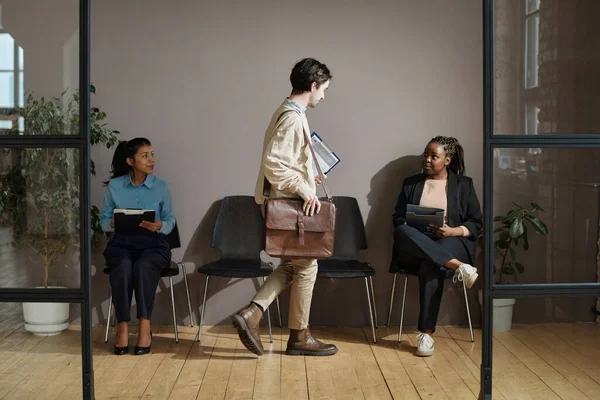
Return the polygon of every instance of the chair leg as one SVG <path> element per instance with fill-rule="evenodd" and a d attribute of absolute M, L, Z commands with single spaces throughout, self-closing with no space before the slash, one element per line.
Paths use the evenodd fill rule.
<path fill-rule="evenodd" d="M 270 343 L 273 343 L 272 332 L 271 320 L 270 311 L 270 307 L 267 307 L 267 314 L 269 333 L 270 339 Z M 263 284 L 266 280 L 266 277 L 263 277 Z"/>
<path fill-rule="evenodd" d="M 170 286 L 170 290 L 172 306 L 173 318 L 174 326 L 175 342 L 179 344 L 178 333 L 178 329 L 177 324 L 176 313 L 174 295 L 173 284 L 172 277 L 169 277 Z"/>
<path fill-rule="evenodd" d="M 405 308 L 405 304 L 406 296 L 407 285 L 408 275 L 405 276 L 405 281 L 404 285 L 401 312 L 401 317 L 399 326 L 398 339 L 398 343 L 401 343 L 402 330 L 403 324 L 403 320 Z"/>
<path fill-rule="evenodd" d="M 106 323 L 105 339 L 105 343 L 109 342 L 108 341 L 109 328 L 110 324 L 112 308 L 112 291 L 110 291 L 109 305 L 107 318 Z"/>
<path fill-rule="evenodd" d="M 374 314 L 375 325 L 375 329 L 379 327 L 377 313 L 376 302 L 373 284 L 373 279 L 371 275 L 369 278 L 371 294 L 372 298 Z"/>
<path fill-rule="evenodd" d="M 192 310 L 190 296 L 188 283 L 185 265 L 182 261 L 178 264 L 181 266 L 183 275 L 186 292 L 187 297 L 188 307 L 190 318 L 190 327 L 194 327 L 194 316 Z"/>
<path fill-rule="evenodd" d="M 276 298 L 276 303 L 278 315 L 279 325 L 280 328 L 283 328 L 281 316 L 280 306 L 279 303 L 279 299 L 277 295 Z"/>
<path fill-rule="evenodd" d="M 365 277 L 365 281 L 367 296 L 369 309 L 371 326 L 373 335 L 374 343 L 378 343 L 377 342 L 375 327 L 373 316 L 373 310 L 371 301 L 371 297 L 369 287 L 369 283 L 367 277 Z"/>
<path fill-rule="evenodd" d="M 205 285 L 203 299 L 201 310 L 199 325 L 199 327 L 197 337 L 197 341 L 200 342 L 201 336 L 201 330 L 204 323 L 204 315 L 205 311 L 206 299 L 209 281 L 209 277 L 210 276 L 206 275 Z"/>
<path fill-rule="evenodd" d="M 469 325 L 471 338 L 471 341 L 474 342 L 474 336 L 473 331 L 471 318 L 470 314 L 470 310 L 468 300 L 466 284 L 465 283 L 463 279 L 463 287 L 466 305 L 467 312 Z"/>
<path fill-rule="evenodd" d="M 397 274 L 394 274 L 393 283 L 391 291 L 390 300 L 389 310 L 388 314 L 387 327 L 390 327 L 391 322 L 391 318 L 393 306 L 394 297 L 395 291 Z"/>

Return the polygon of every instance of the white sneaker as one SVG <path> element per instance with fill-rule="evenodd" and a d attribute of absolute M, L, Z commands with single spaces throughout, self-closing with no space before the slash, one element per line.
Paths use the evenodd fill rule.
<path fill-rule="evenodd" d="M 420 333 L 416 335 L 419 341 L 416 353 L 417 356 L 425 357 L 433 355 L 434 349 L 434 339 L 429 334 L 425 333 Z"/>
<path fill-rule="evenodd" d="M 477 269 L 469 264 L 463 264 L 456 270 L 452 279 L 454 283 L 460 282 L 464 281 L 467 288 L 471 288 L 475 282 L 478 277 Z"/>

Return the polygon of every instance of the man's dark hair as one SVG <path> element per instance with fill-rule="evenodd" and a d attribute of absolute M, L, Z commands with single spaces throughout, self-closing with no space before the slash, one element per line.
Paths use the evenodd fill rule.
<path fill-rule="evenodd" d="M 290 75 L 290 81 L 292 85 L 292 94 L 300 94 L 311 90 L 312 83 L 316 82 L 317 88 L 332 78 L 330 71 L 326 65 L 312 58 L 305 58 L 296 63 Z"/>

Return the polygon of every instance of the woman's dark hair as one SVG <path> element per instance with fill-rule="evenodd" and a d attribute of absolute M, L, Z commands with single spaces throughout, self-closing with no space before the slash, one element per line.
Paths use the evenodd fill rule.
<path fill-rule="evenodd" d="M 436 143 L 444 147 L 448 157 L 451 157 L 451 161 L 448 167 L 449 169 L 458 175 L 465 175 L 466 171 L 464 161 L 464 150 L 462 146 L 456 138 L 452 137 L 440 136 L 436 136 L 430 140 L 430 143 Z"/>
<path fill-rule="evenodd" d="M 296 63 L 290 75 L 290 81 L 292 85 L 292 94 L 300 94 L 311 90 L 312 83 L 316 82 L 317 88 L 332 78 L 330 71 L 326 65 L 312 58 L 305 58 Z"/>
<path fill-rule="evenodd" d="M 110 171 L 111 177 L 110 175 L 109 181 L 104 182 L 104 186 L 108 184 L 110 180 L 122 176 L 129 174 L 131 168 L 127 163 L 127 158 L 133 158 L 140 148 L 144 146 L 150 146 L 151 142 L 145 138 L 139 137 L 128 141 L 121 141 L 118 145 L 115 151 L 112 162 L 112 167 Z"/>

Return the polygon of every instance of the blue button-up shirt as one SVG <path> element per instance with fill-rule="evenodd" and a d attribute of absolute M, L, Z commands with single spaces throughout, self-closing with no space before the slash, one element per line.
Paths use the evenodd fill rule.
<path fill-rule="evenodd" d="M 304 106 L 296 102 L 297 101 L 290 100 L 286 98 L 285 100 L 287 103 L 288 104 L 301 113 L 305 113 L 307 109 L 308 108 Z"/>
<path fill-rule="evenodd" d="M 172 197 L 168 182 L 151 174 L 146 177 L 144 182 L 138 186 L 134 185 L 129 175 L 126 175 L 110 180 L 105 195 L 101 212 L 101 222 L 103 230 L 107 232 L 111 232 L 115 230 L 110 225 L 114 209 L 138 209 L 155 210 L 156 219 L 162 221 L 163 227 L 157 232 L 167 235 L 171 232 L 175 224 L 175 218 L 173 212 Z"/>

